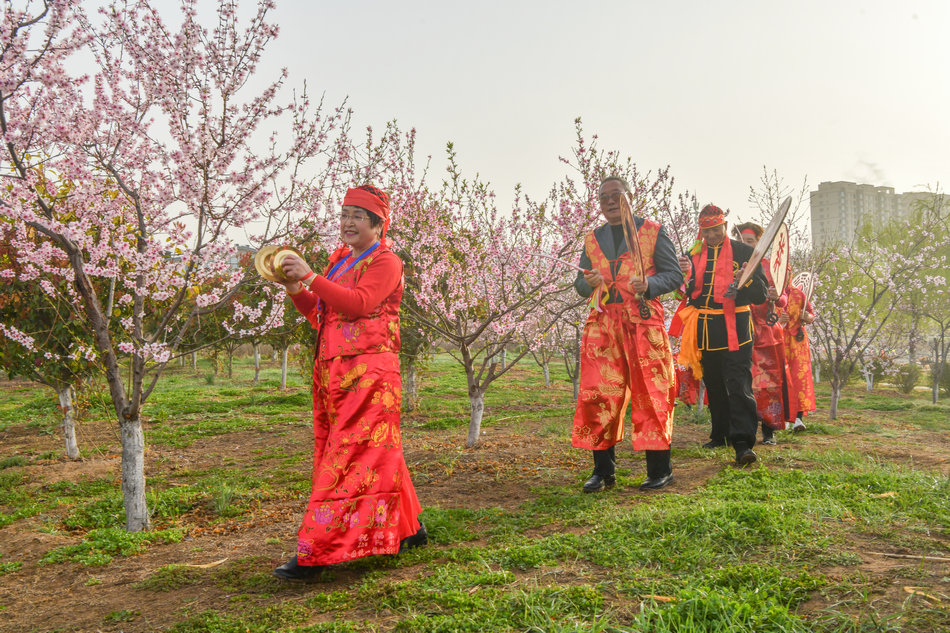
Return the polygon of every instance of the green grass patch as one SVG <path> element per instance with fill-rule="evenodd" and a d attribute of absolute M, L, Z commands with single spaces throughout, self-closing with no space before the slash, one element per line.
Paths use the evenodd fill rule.
<path fill-rule="evenodd" d="M 130 533 L 118 528 L 101 528 L 90 531 L 81 543 L 57 548 L 49 552 L 40 560 L 40 564 L 51 564 L 69 561 L 91 566 L 100 566 L 108 564 L 117 555 L 128 556 L 144 552 L 149 544 L 181 542 L 186 530 L 177 528 L 168 530 Z"/>

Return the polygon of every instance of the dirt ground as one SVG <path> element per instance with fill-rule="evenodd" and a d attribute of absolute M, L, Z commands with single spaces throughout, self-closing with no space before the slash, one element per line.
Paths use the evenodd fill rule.
<path fill-rule="evenodd" d="M 23 568 L 0 576 L 0 631 L 157 631 L 181 621 L 183 606 L 193 613 L 221 606 L 234 593 L 213 584 L 192 585 L 168 591 L 149 591 L 135 586 L 161 567 L 171 564 L 192 565 L 227 564 L 252 559 L 265 574 L 292 554 L 303 500 L 290 498 L 266 502 L 245 516 L 214 524 L 195 516 L 181 518 L 190 531 L 182 543 L 151 545 L 144 554 L 117 558 L 104 568 L 71 563 L 39 565 L 38 560 L 52 548 L 81 541 L 81 534 L 43 532 L 40 528 L 57 510 L 0 528 L 0 562 L 22 561 Z M 533 497 L 532 488 L 541 485 L 580 485 L 589 473 L 589 454 L 572 448 L 563 439 L 540 436 L 544 420 L 522 421 L 515 434 L 500 427 L 489 427 L 476 449 L 464 450 L 464 429 L 425 431 L 413 427 L 410 418 L 404 432 L 405 454 L 423 507 L 434 505 L 444 508 L 515 508 Z M 245 464 L 279 442 L 302 447 L 312 442 L 309 429 L 303 424 L 282 438 L 268 432 L 243 432 L 204 438 L 185 448 L 152 447 L 147 451 L 148 476 L 181 469 L 197 469 L 218 465 L 223 455 Z M 883 446 L 874 436 L 811 435 L 807 440 L 818 450 L 840 446 L 868 452 L 886 461 L 915 466 L 950 476 L 948 434 L 905 428 L 903 436 Z M 912 594 L 914 581 L 901 575 L 909 566 L 943 577 L 942 595 L 950 593 L 950 566 L 945 562 L 873 555 L 884 550 L 871 537 L 853 542 L 851 548 L 865 562 L 845 569 L 830 568 L 823 570 L 830 578 L 863 572 L 875 581 L 882 599 L 899 605 Z M 119 454 L 105 452 L 77 463 L 62 459 L 37 460 L 22 467 L 30 482 L 46 484 L 119 475 Z M 675 482 L 660 494 L 688 494 L 731 464 L 724 453 L 722 460 L 683 457 L 675 459 Z M 59 439 L 22 425 L 0 432 L 0 456 L 60 450 Z M 365 572 L 343 567 L 330 583 L 280 588 L 282 597 L 343 589 Z M 103 424 L 83 426 L 82 445 L 111 445 L 118 451 L 116 429 Z M 706 427 L 680 423 L 675 430 L 674 449 L 694 448 L 706 440 Z M 621 467 L 638 473 L 645 469 L 642 456 L 634 456 L 628 445 L 618 452 Z M 615 492 L 614 503 L 638 503 L 647 497 L 631 485 Z M 769 467 L 797 467 L 794 463 L 782 465 L 768 458 L 791 448 L 781 445 L 756 447 Z M 107 614 L 132 609 L 141 614 L 130 622 L 103 623 Z M 391 580 L 417 573 L 414 567 L 388 570 Z M 818 595 L 803 607 L 807 611 L 828 606 Z M 309 460 L 292 467 L 308 473 Z M 365 616 L 379 622 L 376 613 Z M 821 421 L 822 412 L 811 419 Z M 901 433 L 899 425 L 890 431 Z"/>

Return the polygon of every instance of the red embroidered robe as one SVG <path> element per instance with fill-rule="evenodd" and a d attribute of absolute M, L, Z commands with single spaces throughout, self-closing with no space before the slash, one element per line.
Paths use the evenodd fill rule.
<path fill-rule="evenodd" d="M 754 339 L 752 359 L 752 384 L 759 419 L 772 429 L 783 429 L 788 418 L 787 394 L 788 382 L 786 374 L 784 328 L 780 325 L 767 325 L 766 320 L 769 310 L 769 302 L 759 305 L 750 306 L 754 332 Z M 767 259 L 762 259 L 762 267 L 770 286 L 774 286 Z M 780 311 L 786 304 L 786 294 L 776 301 L 775 310 Z"/>
<path fill-rule="evenodd" d="M 573 425 L 572 441 L 573 447 L 597 450 L 608 449 L 623 439 L 626 408 L 631 405 L 633 450 L 667 450 L 671 444 L 674 401 L 676 394 L 672 354 L 664 323 L 664 309 L 659 299 L 647 300 L 651 314 L 645 321 L 639 315 L 639 302 L 629 284 L 633 268 L 628 255 L 622 253 L 617 276 L 611 275 L 611 266 L 592 233 L 585 237 L 585 250 L 593 268 L 600 272 L 607 288 L 619 293 L 624 302 L 602 305 L 602 311 L 592 308 L 585 325 L 581 345 L 580 387 Z M 653 257 L 660 224 L 646 219 L 639 229 L 641 253 L 647 277 L 656 273 Z"/>
<path fill-rule="evenodd" d="M 802 316 L 806 311 L 813 316 L 814 311 L 804 294 L 799 288 L 792 286 L 787 291 L 788 300 L 786 310 L 790 318 L 784 329 L 784 337 L 785 353 L 790 383 L 789 388 L 789 420 L 794 419 L 797 412 L 807 413 L 815 410 L 816 406 L 810 349 L 807 333 L 803 325 Z M 799 342 L 798 336 L 803 337 Z"/>
<path fill-rule="evenodd" d="M 401 260 L 382 243 L 375 251 L 332 282 L 320 276 L 311 283 L 312 294 L 306 290 L 293 297 L 294 303 L 319 332 L 313 377 L 314 451 L 311 493 L 298 535 L 298 563 L 304 565 L 326 565 L 369 555 L 398 553 L 400 540 L 417 532 L 420 508 L 403 456 L 400 429 L 401 383 L 399 365 L 399 308 L 403 290 Z M 350 251 L 343 247 L 332 254 L 325 275 Z"/>

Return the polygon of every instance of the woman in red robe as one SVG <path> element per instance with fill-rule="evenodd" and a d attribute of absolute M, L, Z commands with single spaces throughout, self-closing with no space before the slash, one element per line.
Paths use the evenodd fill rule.
<path fill-rule="evenodd" d="M 428 542 L 425 527 L 417 520 L 421 510 L 402 453 L 400 427 L 399 310 L 402 294 L 402 263 L 385 237 L 389 222 L 389 195 L 374 187 L 364 186 L 347 190 L 341 213 L 341 235 L 344 245 L 331 255 L 324 275 L 316 275 L 302 259 L 290 255 L 281 264 L 286 277 L 296 280 L 285 285 L 296 307 L 318 332 L 313 378 L 314 452 L 311 495 L 299 530 L 296 556 L 273 571 L 279 579 L 308 580 L 317 575 L 323 566 L 369 555 L 390 554 Z"/>
<path fill-rule="evenodd" d="M 792 430 L 798 432 L 805 430 L 803 417 L 816 409 L 816 405 L 809 340 L 804 325 L 811 324 L 815 319 L 814 309 L 800 288 L 789 286 L 787 290 L 787 305 L 778 322 L 784 326 L 784 335 L 785 353 L 789 377 L 789 418 L 791 422 L 791 414 L 795 414 Z"/>

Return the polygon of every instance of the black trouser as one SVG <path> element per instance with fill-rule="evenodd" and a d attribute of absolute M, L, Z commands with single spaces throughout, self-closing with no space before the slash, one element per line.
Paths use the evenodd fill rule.
<path fill-rule="evenodd" d="M 712 422 L 711 439 L 715 441 L 727 440 L 738 450 L 754 447 L 758 422 L 756 403 L 752 389 L 751 365 L 752 361 L 752 344 L 748 343 L 735 351 L 724 350 L 703 351 L 701 360 Z"/>
<path fill-rule="evenodd" d="M 647 473 L 649 478 L 663 478 L 671 472 L 670 458 L 671 454 L 670 448 L 665 450 L 646 450 Z M 593 450 L 594 468 L 593 474 L 606 478 L 615 476 L 616 462 L 614 445 L 606 450 Z"/>

